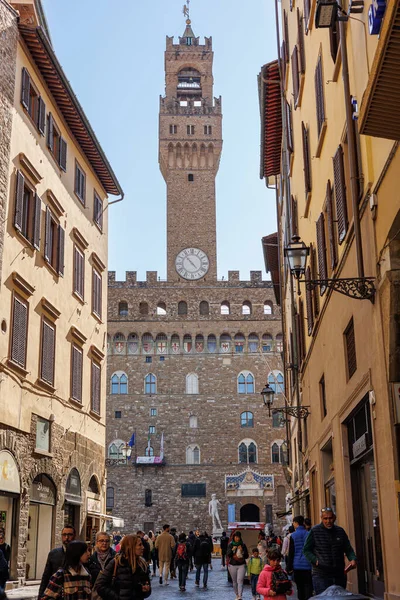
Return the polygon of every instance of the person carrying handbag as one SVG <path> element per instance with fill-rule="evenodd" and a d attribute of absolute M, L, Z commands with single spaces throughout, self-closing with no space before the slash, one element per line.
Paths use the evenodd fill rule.
<path fill-rule="evenodd" d="M 113 559 L 108 564 L 100 573 L 97 579 L 94 590 L 104 600 L 143 600 L 151 595 L 151 585 L 146 562 L 143 558 L 143 546 L 141 538 L 136 535 L 127 535 L 122 539 L 121 546 L 121 552 Z"/>
<path fill-rule="evenodd" d="M 40 600 L 91 600 L 91 577 L 84 565 L 89 559 L 89 553 L 87 544 L 81 541 L 71 541 L 66 548 L 64 564 L 57 572 L 52 575 L 44 592 Z"/>

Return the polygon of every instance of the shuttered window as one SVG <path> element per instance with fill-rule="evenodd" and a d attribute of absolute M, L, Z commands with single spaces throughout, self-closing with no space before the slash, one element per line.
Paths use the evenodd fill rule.
<path fill-rule="evenodd" d="M 325 221 L 323 213 L 321 213 L 318 219 L 316 224 L 317 240 L 318 258 L 319 278 L 322 279 L 328 279 L 327 270 L 326 243 L 325 232 Z M 325 291 L 327 286 L 321 285 L 320 290 L 321 296 Z"/>
<path fill-rule="evenodd" d="M 311 276 L 312 280 L 317 280 L 318 278 L 317 262 L 316 249 L 312 243 L 310 245 L 310 258 Z M 319 315 L 319 299 L 318 288 L 317 286 L 313 288 L 312 296 L 313 302 L 314 316 Z"/>
<path fill-rule="evenodd" d="M 307 128 L 302 121 L 302 131 L 303 153 L 304 174 L 305 188 L 305 192 L 306 198 L 309 192 L 310 193 L 312 188 L 311 171 L 310 155 L 309 138 L 309 133 Z"/>
<path fill-rule="evenodd" d="M 300 74 L 304 74 L 306 66 L 305 59 L 304 33 L 302 18 L 299 8 L 297 8 L 297 20 L 298 34 L 297 38 L 298 50 L 299 66 L 299 70 Z"/>
<path fill-rule="evenodd" d="M 28 328 L 28 303 L 18 295 L 14 294 L 13 299 L 12 324 L 11 331 L 10 360 L 25 369 L 26 365 L 27 336 Z"/>
<path fill-rule="evenodd" d="M 340 34 L 339 21 L 335 20 L 333 26 L 329 27 L 330 42 L 330 46 L 331 56 L 334 63 L 336 62 L 338 50 L 340 45 Z"/>
<path fill-rule="evenodd" d="M 61 225 L 57 223 L 55 217 L 49 207 L 47 205 L 46 210 L 45 237 L 44 257 L 46 262 L 52 266 L 60 276 L 64 276 L 64 256 L 65 236 L 65 232 Z"/>
<path fill-rule="evenodd" d="M 296 44 L 293 50 L 291 58 L 292 77 L 293 89 L 294 103 L 296 109 L 299 98 L 300 85 L 299 72 L 298 49 Z"/>
<path fill-rule="evenodd" d="M 311 336 L 314 324 L 313 296 L 313 290 L 309 288 L 307 284 L 312 280 L 311 271 L 310 265 L 306 270 L 305 276 L 306 294 L 306 309 L 308 328 L 308 335 Z"/>
<path fill-rule="evenodd" d="M 14 227 L 37 249 L 39 249 L 40 243 L 41 209 L 41 200 L 34 190 L 26 185 L 25 178 L 21 171 L 17 171 L 16 180 L 15 205 L 14 218 Z"/>
<path fill-rule="evenodd" d="M 96 315 L 101 319 L 102 313 L 102 279 L 100 273 L 93 267 L 92 276 L 92 312 Z"/>
<path fill-rule="evenodd" d="M 343 154 L 343 150 L 340 144 L 333 158 L 334 182 L 336 206 L 336 213 L 338 232 L 339 244 L 341 244 L 345 238 L 347 232 L 348 224 L 347 199 L 346 194 L 346 187 L 344 165 Z"/>
<path fill-rule="evenodd" d="M 291 235 L 292 237 L 298 235 L 298 210 L 297 201 L 292 194 L 291 199 L 291 213 L 290 217 L 291 231 Z"/>
<path fill-rule="evenodd" d="M 83 350 L 74 344 L 72 346 L 71 373 L 71 397 L 75 400 L 82 403 L 82 384 L 83 362 Z"/>
<path fill-rule="evenodd" d="M 289 51 L 290 47 L 289 40 L 289 33 L 288 20 L 288 16 L 286 10 L 284 10 L 284 16 L 283 20 L 284 30 L 284 38 L 286 50 L 286 62 L 288 62 Z"/>
<path fill-rule="evenodd" d="M 92 360 L 91 367 L 91 410 L 95 413 L 100 415 L 101 401 L 101 368 L 99 364 Z"/>
<path fill-rule="evenodd" d="M 287 125 L 286 129 L 287 133 L 287 145 L 289 153 L 292 153 L 294 149 L 293 138 L 292 111 L 291 106 L 287 101 L 286 104 L 286 119 Z"/>
<path fill-rule="evenodd" d="M 329 243 L 330 253 L 330 261 L 331 269 L 334 270 L 337 263 L 338 254 L 336 236 L 334 218 L 333 210 L 332 189 L 330 179 L 327 183 L 326 194 L 326 208 L 327 222 Z"/>
<path fill-rule="evenodd" d="M 318 137 L 320 136 L 323 124 L 325 123 L 324 91 L 324 87 L 322 65 L 322 56 L 320 55 L 318 59 L 317 65 L 315 71 L 315 85 L 316 103 L 317 123 L 317 127 Z"/>
<path fill-rule="evenodd" d="M 85 265 L 83 252 L 76 246 L 74 246 L 74 266 L 73 289 L 74 293 L 78 294 L 81 299 L 84 300 L 84 269 Z"/>
<path fill-rule="evenodd" d="M 346 354 L 348 379 L 350 379 L 355 372 L 357 368 L 356 351 L 355 338 L 354 323 L 352 318 L 349 323 L 344 333 L 345 339 Z"/>
<path fill-rule="evenodd" d="M 55 325 L 44 318 L 42 318 L 42 334 L 40 370 L 40 378 L 47 383 L 54 386 L 54 377 L 55 355 Z"/>
<path fill-rule="evenodd" d="M 299 303 L 299 317 L 300 333 L 300 343 L 301 357 L 303 361 L 305 359 L 306 353 L 305 330 L 304 306 L 303 302 L 300 298 Z"/>
<path fill-rule="evenodd" d="M 84 206 L 85 204 L 86 182 L 86 176 L 83 170 L 76 161 L 75 166 L 75 180 L 74 189 L 75 193 L 78 197 Z"/>
<path fill-rule="evenodd" d="M 22 70 L 21 93 L 21 102 L 24 107 L 33 121 L 39 131 L 43 136 L 45 133 L 45 123 L 46 107 L 44 102 L 38 91 L 35 88 L 32 82 L 29 73 L 24 67 Z"/>
<path fill-rule="evenodd" d="M 95 191 L 94 194 L 94 213 L 93 217 L 95 224 L 100 228 L 98 229 L 102 230 L 103 224 L 103 203 L 101 199 Z"/>
<path fill-rule="evenodd" d="M 67 165 L 67 143 L 65 139 L 61 136 L 61 132 L 57 126 L 51 113 L 49 113 L 47 120 L 47 145 L 51 153 L 58 164 L 62 170 L 66 171 Z"/>

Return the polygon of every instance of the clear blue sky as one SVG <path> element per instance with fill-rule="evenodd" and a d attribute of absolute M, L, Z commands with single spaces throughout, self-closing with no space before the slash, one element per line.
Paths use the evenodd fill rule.
<path fill-rule="evenodd" d="M 158 117 L 159 95 L 164 93 L 164 55 L 166 35 L 182 36 L 185 26 L 182 10 L 183 0 L 43 0 L 55 51 L 125 192 L 125 201 L 110 208 L 109 269 L 117 271 L 117 278 L 124 279 L 126 270 L 137 270 L 139 279 L 145 279 L 146 270 L 157 270 L 162 279 L 166 271 L 166 187 L 158 167 Z M 226 277 L 228 270 L 240 270 L 242 279 L 248 278 L 250 270 L 261 270 L 265 273 L 260 238 L 276 230 L 275 196 L 259 178 L 260 123 L 257 84 L 257 75 L 262 65 L 276 58 L 276 50 L 273 0 L 191 0 L 191 18 L 195 36 L 213 36 L 215 95 L 222 96 L 224 145 L 219 173 L 217 177 L 217 213 L 218 275 Z"/>

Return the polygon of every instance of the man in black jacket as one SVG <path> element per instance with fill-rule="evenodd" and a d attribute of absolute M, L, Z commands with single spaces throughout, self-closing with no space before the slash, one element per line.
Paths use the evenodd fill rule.
<path fill-rule="evenodd" d="M 209 539 L 206 533 L 199 536 L 196 540 L 194 546 L 193 552 L 196 569 L 195 586 L 199 587 L 200 581 L 201 570 L 203 567 L 203 586 L 205 590 L 207 588 L 208 576 L 208 566 L 211 561 L 211 557 L 212 549 Z"/>
<path fill-rule="evenodd" d="M 356 568 L 356 556 L 348 537 L 344 529 L 335 525 L 336 516 L 331 507 L 321 508 L 321 523 L 312 528 L 307 537 L 304 544 L 303 553 L 306 558 L 312 565 L 312 577 L 314 590 L 316 595 L 320 594 L 332 585 L 338 585 L 346 589 L 347 581 L 347 572 L 351 569 Z M 345 570 L 344 554 L 350 562 Z"/>
<path fill-rule="evenodd" d="M 108 533 L 104 532 L 98 532 L 96 535 L 96 541 L 95 550 L 89 559 L 88 563 L 85 566 L 91 576 L 91 582 L 93 587 L 101 570 L 103 570 L 116 554 L 114 550 L 110 546 L 110 537 Z"/>
<path fill-rule="evenodd" d="M 41 581 L 38 598 L 42 597 L 50 579 L 55 572 L 62 566 L 64 562 L 66 545 L 75 540 L 76 534 L 75 527 L 68 525 L 62 529 L 61 538 L 62 536 L 62 546 L 54 549 L 49 552 L 47 560 Z"/>
<path fill-rule="evenodd" d="M 221 564 L 221 569 L 224 569 L 226 565 L 226 556 L 229 539 L 227 536 L 225 530 L 222 534 L 220 541 L 221 557 L 222 557 Z"/>

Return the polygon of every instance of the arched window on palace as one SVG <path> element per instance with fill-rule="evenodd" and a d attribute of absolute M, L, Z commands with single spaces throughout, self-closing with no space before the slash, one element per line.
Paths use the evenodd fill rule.
<path fill-rule="evenodd" d="M 187 315 L 188 313 L 187 303 L 184 301 L 180 301 L 178 304 L 178 315 Z"/>
<path fill-rule="evenodd" d="M 121 459 L 126 459 L 126 443 L 122 440 L 118 439 L 111 442 L 108 448 L 108 458 L 112 459 L 123 460 Z"/>
<path fill-rule="evenodd" d="M 221 303 L 220 312 L 221 315 L 229 315 L 230 313 L 230 306 L 229 302 L 225 301 Z"/>
<path fill-rule="evenodd" d="M 239 463 L 244 464 L 257 463 L 257 447 L 254 441 L 250 439 L 244 439 L 239 445 L 238 449 L 239 459 Z"/>
<path fill-rule="evenodd" d="M 128 394 L 128 378 L 126 374 L 122 371 L 117 371 L 112 375 L 111 380 L 111 395 L 120 394 Z"/>
<path fill-rule="evenodd" d="M 238 376 L 237 380 L 238 388 L 238 394 L 254 394 L 254 376 L 248 371 L 242 371 Z"/>
<path fill-rule="evenodd" d="M 139 305 L 139 314 L 142 316 L 147 316 L 149 313 L 149 308 L 147 303 L 145 302 L 141 302 Z"/>
<path fill-rule="evenodd" d="M 215 353 L 217 348 L 217 343 L 216 336 L 212 334 L 210 334 L 207 339 L 207 349 L 209 353 Z"/>
<path fill-rule="evenodd" d="M 198 426 L 198 420 L 197 416 L 193 415 L 192 414 L 189 418 L 189 427 L 192 428 L 197 428 Z"/>
<path fill-rule="evenodd" d="M 262 337 L 262 352 L 272 352 L 273 342 L 273 338 L 271 334 L 265 333 Z"/>
<path fill-rule="evenodd" d="M 276 440 L 271 446 L 271 457 L 272 463 L 277 463 L 284 465 L 288 465 L 288 452 L 287 443 L 282 440 Z"/>
<path fill-rule="evenodd" d="M 186 464 L 200 464 L 200 449 L 198 445 L 191 445 L 187 447 L 186 452 Z"/>
<path fill-rule="evenodd" d="M 209 315 L 209 303 L 205 301 L 201 301 L 200 304 L 199 309 L 200 315 L 205 316 Z"/>
<path fill-rule="evenodd" d="M 241 428 L 250 427 L 250 428 L 254 427 L 254 416 L 252 412 L 247 411 L 243 412 L 242 412 L 240 417 L 241 423 Z"/>
<path fill-rule="evenodd" d="M 157 306 L 156 312 L 157 316 L 166 316 L 167 312 L 166 311 L 166 304 L 163 302 L 159 302 Z"/>
<path fill-rule="evenodd" d="M 259 338 L 257 334 L 253 333 L 251 333 L 248 338 L 248 349 L 250 353 L 256 353 L 258 352 L 259 344 Z"/>
<path fill-rule="evenodd" d="M 271 302 L 270 301 L 266 301 L 265 303 L 264 301 L 264 315 L 272 315 L 273 313 L 273 306 Z"/>
<path fill-rule="evenodd" d="M 268 376 L 268 382 L 270 386 L 274 391 L 275 394 L 284 393 L 284 379 L 283 375 L 280 371 L 277 370 L 271 371 Z"/>
<path fill-rule="evenodd" d="M 145 378 L 145 393 L 148 394 L 156 394 L 157 389 L 156 382 L 156 377 L 153 373 L 149 373 Z"/>
<path fill-rule="evenodd" d="M 239 333 L 235 335 L 234 340 L 235 353 L 242 353 L 244 352 L 245 338 L 243 334 Z"/>
<path fill-rule="evenodd" d="M 118 306 L 118 312 L 119 316 L 124 316 L 124 317 L 128 316 L 128 303 L 124 301 L 121 301 Z"/>
<path fill-rule="evenodd" d="M 193 373 L 186 375 L 186 393 L 189 394 L 198 394 L 199 392 L 198 378 L 197 374 Z"/>
<path fill-rule="evenodd" d="M 154 456 L 154 450 L 152 446 L 147 446 L 145 450 L 145 456 L 151 457 Z"/>
<path fill-rule="evenodd" d="M 242 305 L 242 315 L 251 315 L 252 313 L 252 306 L 250 301 L 244 301 Z"/>

